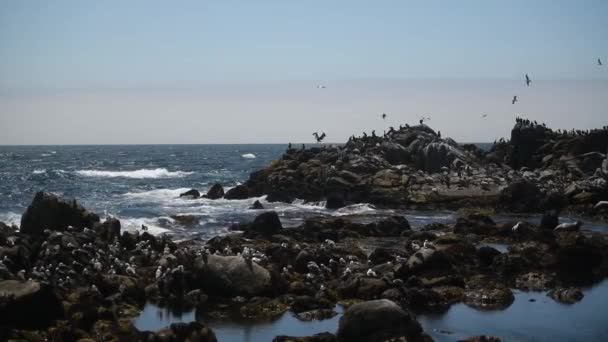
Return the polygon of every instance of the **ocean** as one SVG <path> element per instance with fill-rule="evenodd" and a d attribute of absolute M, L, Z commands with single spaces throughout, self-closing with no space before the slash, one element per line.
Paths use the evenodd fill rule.
<path fill-rule="evenodd" d="M 169 233 L 177 238 L 192 237 L 208 238 L 228 231 L 228 227 L 234 223 L 251 221 L 260 212 L 249 208 L 255 200 L 260 200 L 266 208 L 276 210 L 285 226 L 296 226 L 308 217 L 317 215 L 390 214 L 392 211 L 379 211 L 366 204 L 355 205 L 335 211 L 326 210 L 323 203 L 304 203 L 298 200 L 291 204 L 267 203 L 263 197 L 244 200 L 181 199 L 178 195 L 194 187 L 203 193 L 216 183 L 222 184 L 226 190 L 246 180 L 251 172 L 261 169 L 282 155 L 287 146 L 274 144 L 250 144 L 246 145 L 114 145 L 92 146 L 0 146 L 0 222 L 19 225 L 22 214 L 38 191 L 49 191 L 66 198 L 75 198 L 86 208 L 98 214 L 103 218 L 110 216 L 120 219 L 123 229 L 133 231 L 145 224 L 152 233 Z M 179 214 L 192 215 L 199 219 L 197 224 L 183 226 L 170 217 Z M 437 214 L 439 220 L 451 220 L 451 215 L 445 216 Z"/>

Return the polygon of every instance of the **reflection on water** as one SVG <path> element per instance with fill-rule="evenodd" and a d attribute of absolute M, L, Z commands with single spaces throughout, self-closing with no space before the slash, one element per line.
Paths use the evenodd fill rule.
<path fill-rule="evenodd" d="M 188 323 L 195 320 L 195 312 L 194 310 L 182 312 L 181 310 L 170 310 L 166 308 L 162 308 L 152 303 L 147 303 L 141 313 L 133 322 L 136 328 L 141 331 L 157 331 L 167 327 L 173 323 Z"/>
<path fill-rule="evenodd" d="M 582 301 L 571 305 L 561 304 L 546 296 L 546 292 L 527 292 L 515 291 L 515 300 L 510 307 L 502 311 L 480 311 L 467 306 L 461 303 L 451 306 L 447 312 L 440 314 L 430 314 L 420 315 L 418 319 L 426 332 L 432 336 L 435 341 L 456 341 L 465 337 L 476 335 L 491 335 L 499 337 L 507 341 L 608 341 L 608 318 L 605 313 L 608 305 L 608 279 L 601 283 L 584 290 L 585 296 Z"/>
<path fill-rule="evenodd" d="M 472 308 L 461 303 L 453 305 L 445 313 L 422 314 L 418 316 L 418 320 L 429 335 L 436 341 L 452 342 L 466 337 L 480 335 L 490 335 L 499 337 L 506 341 L 608 341 L 608 319 L 605 313 L 608 305 L 608 279 L 596 285 L 582 290 L 586 296 L 579 302 L 571 305 L 561 304 L 546 296 L 546 292 L 525 292 L 514 290 L 515 300 L 511 306 L 501 311 L 483 311 Z M 288 312 L 273 320 L 255 321 L 229 319 L 205 321 L 213 329 L 219 341 L 271 341 L 276 335 L 307 336 L 323 332 L 336 332 L 343 309 L 340 305 L 335 307 L 339 314 L 327 320 L 304 322 L 294 317 L 292 313 Z M 152 304 L 148 304 L 134 323 L 138 329 L 156 331 L 176 322 L 189 322 L 197 319 L 205 322 L 202 316 L 191 311 L 179 315 L 158 307 Z"/>
<path fill-rule="evenodd" d="M 255 321 L 229 318 L 220 320 L 211 320 L 204 322 L 213 329 L 218 341 L 242 341 L 246 342 L 265 341 L 270 341 L 277 335 L 306 336 L 324 332 L 330 332 L 334 333 L 337 329 L 339 319 L 344 310 L 342 306 L 338 305 L 334 308 L 338 314 L 332 318 L 320 321 L 299 321 L 291 312 L 287 312 L 275 319 L 269 320 Z M 172 323 L 191 322 L 196 320 L 205 321 L 200 313 L 195 310 L 183 312 L 169 310 L 165 308 L 161 308 L 154 304 L 148 302 L 140 315 L 134 321 L 135 327 L 141 331 L 157 331 L 167 327 Z"/>

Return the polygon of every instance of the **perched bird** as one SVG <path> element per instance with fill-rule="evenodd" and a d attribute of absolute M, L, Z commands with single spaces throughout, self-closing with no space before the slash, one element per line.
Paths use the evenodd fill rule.
<path fill-rule="evenodd" d="M 517 95 L 514 95 L 512 100 L 512 104 L 516 104 L 514 103 L 518 101 Z"/>
<path fill-rule="evenodd" d="M 377 275 L 371 268 L 369 269 L 368 270 L 366 274 L 369 277 L 376 277 Z"/>
<path fill-rule="evenodd" d="M 382 119 L 386 119 L 387 115 L 388 114 L 384 113 L 382 115 Z"/>
<path fill-rule="evenodd" d="M 597 61 L 598 65 L 598 66 L 602 66 L 603 65 L 601 60 L 599 57 Z"/>
<path fill-rule="evenodd" d="M 326 136 L 325 132 L 321 132 L 323 133 L 320 135 L 316 132 L 312 133 L 312 134 L 315 138 L 317 142 L 317 143 L 321 143 Z"/>
<path fill-rule="evenodd" d="M 529 77 L 527 73 L 525 76 L 526 81 L 526 85 L 529 86 L 531 82 L 530 78 Z"/>
<path fill-rule="evenodd" d="M 426 240 L 423 243 L 423 247 L 426 248 L 432 248 L 434 247 L 432 243 L 430 241 Z"/>

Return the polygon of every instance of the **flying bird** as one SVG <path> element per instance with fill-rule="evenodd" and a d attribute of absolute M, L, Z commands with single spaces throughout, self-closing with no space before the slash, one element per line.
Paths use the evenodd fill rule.
<path fill-rule="evenodd" d="M 316 132 L 312 133 L 312 134 L 315 138 L 317 142 L 317 143 L 321 143 L 322 141 L 326 136 L 325 132 L 321 132 L 323 133 L 320 135 Z"/>
<path fill-rule="evenodd" d="M 482 117 L 485 118 L 489 115 L 486 114 L 483 114 Z"/>
<path fill-rule="evenodd" d="M 528 74 L 525 75 L 526 81 L 527 86 L 529 86 L 531 82 L 530 78 L 529 78 Z"/>
<path fill-rule="evenodd" d="M 382 115 L 382 119 L 386 119 L 387 115 L 388 114 L 384 113 Z"/>
<path fill-rule="evenodd" d="M 327 87 L 324 85 L 318 85 L 317 88 L 320 89 L 324 89 Z"/>
<path fill-rule="evenodd" d="M 518 101 L 517 96 L 518 95 L 514 95 L 512 100 L 512 104 L 516 104 L 514 103 Z"/>
<path fill-rule="evenodd" d="M 597 61 L 598 65 L 598 66 L 602 66 L 602 63 L 600 58 L 599 57 Z"/>

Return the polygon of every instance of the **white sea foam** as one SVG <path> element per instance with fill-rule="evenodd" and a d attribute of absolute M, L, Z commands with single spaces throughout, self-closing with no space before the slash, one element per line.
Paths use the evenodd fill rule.
<path fill-rule="evenodd" d="M 121 228 L 126 231 L 132 232 L 136 231 L 143 232 L 142 225 L 145 225 L 147 228 L 147 232 L 153 235 L 158 235 L 171 232 L 172 230 L 158 226 L 158 218 L 118 218 L 121 223 Z"/>
<path fill-rule="evenodd" d="M 19 226 L 21 221 L 21 215 L 13 212 L 2 212 L 4 213 L 0 213 L 0 222 L 4 222 L 6 224 L 10 226 L 11 225 Z"/>
<path fill-rule="evenodd" d="M 246 153 L 248 154 L 243 154 L 241 157 L 245 159 L 255 159 L 256 157 L 255 155 L 251 153 Z"/>
<path fill-rule="evenodd" d="M 36 174 L 41 174 L 46 172 L 46 170 L 44 169 L 36 169 L 31 173 Z"/>
<path fill-rule="evenodd" d="M 376 211 L 376 209 L 373 205 L 365 203 L 360 203 L 362 204 L 355 204 L 344 207 L 336 210 L 333 214 L 337 216 L 351 215 L 367 213 L 371 213 Z"/>
<path fill-rule="evenodd" d="M 117 171 L 95 170 L 80 170 L 76 171 L 77 174 L 82 176 L 89 177 L 97 177 L 112 178 L 116 177 L 131 178 L 139 179 L 152 178 L 171 178 L 184 177 L 193 174 L 193 172 L 177 171 L 170 171 L 164 168 L 158 168 L 156 169 L 142 169 L 131 171 Z"/>
<path fill-rule="evenodd" d="M 177 189 L 157 189 L 148 191 L 134 192 L 128 192 L 123 195 L 124 196 L 131 199 L 142 200 L 156 202 L 164 202 L 170 200 L 174 200 L 178 198 L 180 194 L 190 190 L 190 188 L 179 188 Z"/>

